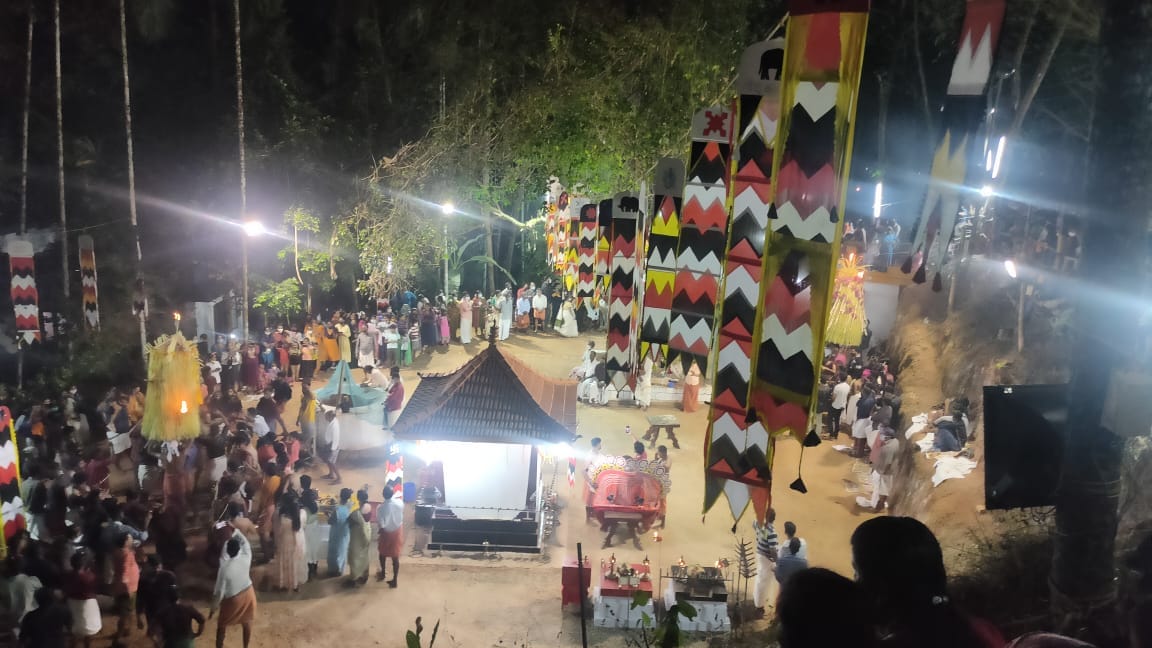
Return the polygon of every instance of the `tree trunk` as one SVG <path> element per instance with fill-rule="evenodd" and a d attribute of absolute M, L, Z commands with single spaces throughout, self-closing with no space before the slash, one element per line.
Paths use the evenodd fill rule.
<path fill-rule="evenodd" d="M 1061 482 L 1057 495 L 1053 564 L 1051 572 L 1052 614 L 1069 628 L 1109 628 L 1117 624 L 1110 606 L 1116 595 L 1114 564 L 1123 440 L 1100 423 L 1109 382 L 1115 371 L 1141 362 L 1132 351 L 1137 345 L 1137 324 L 1142 313 L 1139 288 L 1146 254 L 1140 245 L 1146 240 L 1147 206 L 1152 198 L 1152 122 L 1146 99 L 1152 91 L 1152 25 L 1146 17 L 1152 13 L 1152 0 L 1110 0 L 1104 4 L 1100 31 L 1094 127 L 1087 205 L 1091 208 L 1080 264 L 1083 286 L 1108 286 L 1108 290 L 1079 290 L 1078 327 L 1079 343 L 1068 346 L 1075 353 Z"/>
<path fill-rule="evenodd" d="M 27 6 L 26 57 L 23 112 L 22 119 L 20 209 L 20 235 L 26 234 L 27 218 L 27 193 L 30 107 L 32 72 L 32 53 L 35 16 L 33 2 L 29 0 Z"/>
<path fill-rule="evenodd" d="M 1014 136 L 1020 132 L 1024 120 L 1042 83 L 1058 49 L 1071 17 L 1071 8 L 1066 8 L 1047 47 L 1028 88 L 1014 106 L 1014 112 L 1012 125 L 1009 131 L 1010 136 Z M 1013 87 L 1019 87 L 1019 70 L 1017 69 Z"/>
<path fill-rule="evenodd" d="M 246 211 L 246 169 L 244 123 L 243 79 L 240 0 L 233 0 L 235 51 L 237 128 L 240 190 L 240 222 L 244 222 Z M 249 333 L 249 304 L 248 267 L 248 236 L 242 233 L 240 237 L 242 258 L 242 342 L 247 340 Z"/>
<path fill-rule="evenodd" d="M 67 226 L 64 162 L 64 150 L 62 104 L 61 41 L 60 16 L 60 0 L 54 0 L 53 7 L 54 35 L 54 50 L 56 113 L 57 159 L 59 205 L 59 230 L 61 249 L 63 296 L 66 304 L 60 308 L 61 312 L 68 312 L 67 301 L 70 295 L 69 252 Z"/>
<path fill-rule="evenodd" d="M 916 69 L 920 86 L 921 102 L 925 120 L 926 131 L 929 136 L 925 141 L 934 141 L 933 135 L 934 131 L 930 101 L 920 40 L 919 15 L 918 2 L 912 0 L 913 24 L 913 50 Z"/>
<path fill-rule="evenodd" d="M 878 88 L 878 100 L 877 147 L 877 167 L 882 174 L 886 169 L 886 136 L 889 102 L 892 90 L 891 76 L 888 70 L 883 70 L 876 73 Z"/>
<path fill-rule="evenodd" d="M 126 15 L 126 0 L 119 0 L 120 40 L 124 105 L 124 111 L 130 223 L 134 239 L 136 264 L 135 271 L 137 282 L 142 282 L 142 249 L 138 221 L 134 167 L 134 148 L 132 127 L 130 81 L 127 42 Z M 144 301 L 145 305 L 137 314 L 142 357 L 146 368 L 147 358 L 147 334 L 146 330 L 147 300 L 145 292 Z"/>

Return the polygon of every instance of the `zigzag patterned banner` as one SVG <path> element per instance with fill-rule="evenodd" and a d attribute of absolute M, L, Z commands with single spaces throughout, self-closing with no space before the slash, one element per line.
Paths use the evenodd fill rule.
<path fill-rule="evenodd" d="M 598 231 L 597 208 L 595 204 L 587 203 L 580 206 L 578 212 L 581 235 L 579 245 L 579 273 L 576 293 L 579 306 L 588 309 L 597 307 L 593 301 L 595 290 L 595 279 L 596 247 Z"/>
<path fill-rule="evenodd" d="M 782 112 L 779 124 L 773 168 L 776 194 L 770 216 L 770 234 L 763 264 L 761 300 L 756 320 L 753 380 L 749 398 L 749 418 L 758 421 L 772 437 L 790 432 L 801 437 L 809 430 L 809 418 L 815 407 L 826 324 L 842 230 L 841 213 L 849 173 L 855 113 L 870 3 L 865 0 L 791 0 L 782 79 Z M 762 520 L 767 504 L 753 500 L 756 516 Z M 766 459 L 771 466 L 772 451 L 769 446 Z"/>
<path fill-rule="evenodd" d="M 23 502 L 20 496 L 20 473 L 18 445 L 11 413 L 7 407 L 0 405 L 0 526 L 3 530 L 0 534 L 0 559 L 7 558 L 7 542 L 26 526 L 23 512 Z"/>
<path fill-rule="evenodd" d="M 759 421 L 748 421 L 748 400 L 752 377 L 756 313 L 760 300 L 760 283 L 772 192 L 772 166 L 780 109 L 780 86 L 785 40 L 775 39 L 750 46 L 743 54 L 738 72 L 737 147 L 733 156 L 735 171 L 732 183 L 732 226 L 729 232 L 717 341 L 716 370 L 706 443 L 704 512 L 709 511 L 723 492 L 734 519 L 739 519 L 753 499 L 761 511 L 767 506 L 771 476 L 769 436 Z"/>
<path fill-rule="evenodd" d="M 694 359 L 706 375 L 714 334 L 713 330 L 720 279 L 723 273 L 723 256 L 727 243 L 728 216 L 727 201 L 733 120 L 731 108 L 724 106 L 713 106 L 696 113 L 692 123 L 692 144 L 687 182 L 685 186 L 678 245 L 677 270 L 673 292 L 669 347 L 669 359 L 678 358 L 686 368 Z"/>
<path fill-rule="evenodd" d="M 565 284 L 569 291 L 575 291 L 579 278 L 579 266 L 580 224 L 577 212 L 577 218 L 572 218 L 573 211 L 572 197 L 566 193 L 561 196 L 560 211 L 561 216 L 560 221 L 564 223 L 567 237 L 567 245 L 565 254 L 564 271 Z"/>
<path fill-rule="evenodd" d="M 955 227 L 971 151 L 972 136 L 984 115 L 985 103 L 983 96 L 990 74 L 1005 9 L 1005 0 L 968 0 L 958 51 L 952 71 L 943 113 L 945 132 L 933 159 L 930 182 L 915 235 L 911 254 L 901 268 L 906 273 L 912 273 L 915 265 L 914 282 L 925 283 L 930 272 L 933 276 L 933 290 L 942 290 L 940 274 Z"/>
<path fill-rule="evenodd" d="M 13 238 L 8 241 L 7 251 L 9 256 L 11 277 L 11 296 L 15 313 L 15 326 L 18 336 L 26 344 L 41 340 L 41 331 L 37 289 L 35 275 L 34 250 L 32 243 L 23 239 Z"/>
<path fill-rule="evenodd" d="M 385 487 L 393 490 L 394 495 L 402 495 L 403 487 L 403 466 L 404 462 L 399 443 L 393 442 L 386 446 L 385 478 L 386 480 Z"/>
<path fill-rule="evenodd" d="M 78 239 L 79 261 L 81 273 L 83 309 L 84 320 L 90 330 L 99 330 L 99 318 L 97 280 L 93 238 L 88 235 L 80 235 Z"/>
<path fill-rule="evenodd" d="M 632 358 L 632 321 L 637 261 L 637 226 L 640 210 L 638 197 L 632 193 L 617 193 L 613 201 L 611 282 L 609 296 L 609 312 L 606 363 L 609 384 L 615 388 L 619 399 L 631 400 L 634 381 Z"/>
<path fill-rule="evenodd" d="M 685 169 L 683 161 L 672 158 L 662 158 L 656 166 L 654 188 L 654 209 L 649 230 L 645 275 L 645 283 L 639 357 L 641 361 L 651 356 L 655 363 L 666 355 L 670 332 L 674 282 L 676 273 L 676 253 L 679 231 L 679 215 L 685 178 Z"/>
<path fill-rule="evenodd" d="M 605 288 L 607 287 L 611 252 L 611 247 L 613 202 L 611 199 L 601 200 L 598 207 L 598 237 L 595 275 L 602 281 Z"/>

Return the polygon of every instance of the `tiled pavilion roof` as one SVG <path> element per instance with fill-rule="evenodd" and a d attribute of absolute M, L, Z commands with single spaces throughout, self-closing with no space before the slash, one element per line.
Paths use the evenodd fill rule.
<path fill-rule="evenodd" d="M 433 440 L 528 444 L 569 442 L 574 439 L 576 391 L 576 381 L 556 381 L 540 375 L 518 359 L 503 354 L 493 343 L 465 364 L 451 373 L 421 374 L 421 380 L 393 428 L 395 438 L 411 440 Z"/>

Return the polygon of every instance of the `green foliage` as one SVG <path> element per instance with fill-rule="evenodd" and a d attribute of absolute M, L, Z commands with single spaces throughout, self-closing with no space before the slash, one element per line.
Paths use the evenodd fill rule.
<path fill-rule="evenodd" d="M 676 648 L 682 645 L 682 636 L 679 626 L 679 620 L 681 616 L 691 621 L 697 614 L 696 609 L 686 601 L 680 601 L 669 608 L 662 623 L 650 635 L 647 628 L 652 625 L 653 619 L 645 612 L 641 612 L 640 627 L 641 633 L 638 640 L 628 640 L 629 645 L 640 646 L 644 648 Z M 631 609 L 644 608 L 652 598 L 652 592 L 638 590 L 632 594 Z"/>
<path fill-rule="evenodd" d="M 253 300 L 254 307 L 263 309 L 268 313 L 279 316 L 286 319 L 303 311 L 302 292 L 300 286 L 294 278 L 291 278 L 269 284 L 262 290 L 256 293 Z"/>
<path fill-rule="evenodd" d="M 416 631 L 408 630 L 406 633 L 406 648 L 423 648 L 421 641 L 421 635 L 423 631 L 422 618 L 418 616 L 415 621 Z M 431 634 L 427 648 L 434 648 L 435 641 L 438 633 L 440 623 L 438 619 Z"/>

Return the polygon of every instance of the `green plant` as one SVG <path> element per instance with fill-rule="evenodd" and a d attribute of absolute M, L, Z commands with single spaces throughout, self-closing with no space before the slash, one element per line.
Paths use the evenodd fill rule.
<path fill-rule="evenodd" d="M 668 609 L 663 620 L 651 633 L 648 628 L 654 623 L 652 617 L 646 612 L 641 612 L 641 617 L 638 623 L 640 632 L 639 638 L 630 638 L 626 640 L 627 645 L 639 648 L 675 648 L 682 645 L 682 637 L 679 625 L 679 620 L 681 616 L 689 620 L 695 619 L 697 613 L 694 607 L 686 601 L 679 601 Z M 653 595 L 649 592 L 643 591 L 636 591 L 633 596 L 631 605 L 632 609 L 642 608 L 647 605 Z"/>
<path fill-rule="evenodd" d="M 408 630 L 406 634 L 406 648 L 423 648 L 421 641 L 421 635 L 423 631 L 422 617 L 417 617 L 415 621 L 416 631 Z M 434 647 L 440 623 L 438 619 L 431 634 L 427 648 L 432 648 Z"/>
<path fill-rule="evenodd" d="M 263 309 L 269 313 L 286 318 L 301 312 L 303 308 L 301 296 L 301 289 L 295 278 L 290 278 L 279 282 L 271 284 L 256 295 L 253 301 L 254 307 Z"/>

